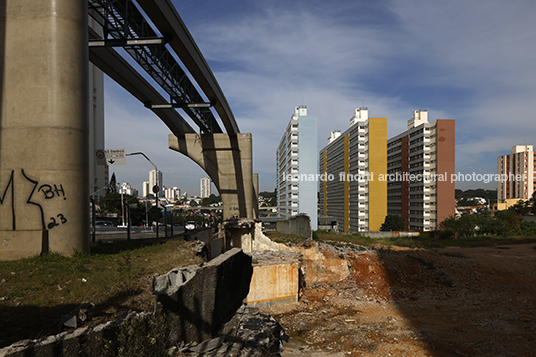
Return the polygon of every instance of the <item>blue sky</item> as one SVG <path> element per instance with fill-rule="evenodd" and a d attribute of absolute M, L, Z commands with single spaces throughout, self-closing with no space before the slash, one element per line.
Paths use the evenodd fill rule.
<path fill-rule="evenodd" d="M 252 132 L 254 147 L 254 171 L 259 173 L 261 190 L 273 190 L 275 186 L 275 150 L 295 107 L 302 104 L 308 106 L 308 113 L 318 117 L 318 149 L 323 148 L 331 130 L 346 130 L 355 107 L 367 106 L 371 117 L 388 117 L 388 138 L 405 130 L 414 109 L 427 108 L 430 119 L 456 119 L 456 171 L 463 173 L 496 173 L 497 156 L 509 153 L 514 144 L 536 145 L 536 121 L 534 117 L 536 102 L 536 28 L 532 20 L 536 12 L 536 2 L 483 0 L 447 1 L 402 0 L 396 1 L 313 1 L 309 0 L 231 1 L 172 0 L 208 62 L 225 94 L 242 132 Z M 193 194 L 199 194 L 199 179 L 206 174 L 189 159 L 167 148 L 168 129 L 159 119 L 110 80 L 105 80 L 106 148 L 125 148 L 127 152 L 144 151 L 163 173 L 165 186 L 176 186 Z M 120 182 L 127 182 L 141 190 L 142 181 L 148 180 L 148 171 L 153 168 L 142 156 L 128 158 L 128 165 L 109 167 Z M 496 184 L 470 183 L 457 184 L 457 188 L 496 188 Z"/>

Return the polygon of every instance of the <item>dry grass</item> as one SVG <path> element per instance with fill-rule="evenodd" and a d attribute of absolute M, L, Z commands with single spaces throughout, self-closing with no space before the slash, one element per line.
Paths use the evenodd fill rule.
<path fill-rule="evenodd" d="M 84 302 L 90 302 L 96 305 L 92 324 L 115 318 L 125 310 L 147 310 L 154 304 L 150 289 L 152 278 L 156 275 L 165 273 L 175 267 L 197 264 L 201 261 L 194 253 L 187 242 L 172 241 L 160 244 L 138 241 L 112 243 L 99 243 L 93 246 L 91 255 L 78 254 L 72 257 L 66 257 L 55 253 L 14 261 L 0 262 L 0 319 L 3 327 L 0 332 L 0 348 L 22 339 L 34 339 L 59 332 L 58 326 L 61 316 L 67 314 Z"/>

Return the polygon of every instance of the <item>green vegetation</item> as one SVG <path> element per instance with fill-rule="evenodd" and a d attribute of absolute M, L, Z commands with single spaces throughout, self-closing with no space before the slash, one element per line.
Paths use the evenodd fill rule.
<path fill-rule="evenodd" d="M 404 220 L 401 216 L 397 215 L 387 215 L 384 222 L 380 228 L 381 231 L 400 231 L 404 230 Z"/>
<path fill-rule="evenodd" d="M 352 234 L 344 233 L 335 233 L 324 231 L 315 231 L 313 234 L 313 240 L 337 246 L 342 246 L 341 243 L 348 243 L 360 246 L 371 247 L 377 245 L 388 246 L 395 246 L 413 248 L 423 248 L 427 249 L 438 248 L 442 248 L 450 246 L 465 247 L 491 247 L 499 245 L 536 243 L 536 235 L 532 237 L 528 237 L 523 235 L 513 236 L 485 236 L 481 235 L 468 238 L 444 239 L 438 238 L 434 232 L 421 232 L 421 236 L 411 237 L 379 238 L 371 238 L 365 237 L 357 233 Z M 279 243 L 292 243 L 297 244 L 306 242 L 306 238 L 294 235 L 274 231 L 270 231 L 265 234 L 271 239 Z M 461 253 L 457 257 L 464 257 Z M 536 229 L 536 223 L 532 224 Z"/>
<path fill-rule="evenodd" d="M 439 237 L 443 239 L 464 238 L 471 238 L 477 235 L 510 237 L 508 236 L 536 236 L 536 222 L 522 222 L 523 215 L 535 212 L 534 198 L 525 202 L 521 201 L 506 210 L 496 212 L 495 216 L 491 216 L 490 211 L 486 209 L 479 209 L 475 214 L 467 213 L 459 217 L 450 216 L 440 223 L 438 229 Z"/>
<path fill-rule="evenodd" d="M 379 244 L 386 246 L 419 247 L 417 240 L 420 237 L 407 237 L 385 238 L 371 238 L 363 236 L 358 233 L 349 234 L 345 233 L 334 233 L 323 231 L 316 231 L 313 235 L 313 239 L 319 241 L 331 244 L 334 242 L 344 242 L 364 246 L 373 246 Z"/>
<path fill-rule="evenodd" d="M 159 315 L 138 316 L 124 322 L 120 327 L 114 338 L 105 341 L 104 350 L 103 352 L 104 356 L 117 357 L 146 356 L 168 356 L 169 343 L 167 331 L 170 329 L 165 314 L 157 314 Z"/>
<path fill-rule="evenodd" d="M 153 221 L 162 221 L 163 215 L 159 207 L 153 206 L 147 208 L 144 204 L 140 204 L 137 197 L 125 194 L 122 195 L 116 192 L 111 192 L 100 199 L 99 206 L 101 208 L 96 211 L 99 216 L 105 216 L 109 213 L 118 213 L 120 216 L 123 208 L 125 212 L 125 217 L 128 217 L 128 212 L 130 212 L 130 223 L 135 226 L 140 226 L 146 218 L 146 209 L 149 221 L 148 224 L 151 225 Z"/>
<path fill-rule="evenodd" d="M 211 205 L 212 204 L 221 202 L 221 196 L 216 196 L 213 194 L 212 193 L 209 197 L 203 198 L 201 202 L 201 206 L 206 207 Z"/>
<path fill-rule="evenodd" d="M 476 197 L 480 197 L 485 199 L 489 202 L 497 202 L 497 190 L 473 189 L 469 189 L 464 191 L 460 189 L 455 189 L 455 198 L 460 201 L 460 205 L 470 205 L 470 199 Z"/>
<path fill-rule="evenodd" d="M 0 331 L 0 347 L 28 338 L 38 338 L 51 334 L 58 333 L 58 322 L 61 316 L 68 313 L 84 302 L 90 302 L 96 305 L 95 314 L 96 319 L 106 317 L 115 318 L 122 312 L 130 309 L 139 311 L 154 308 L 154 303 L 149 291 L 152 277 L 167 272 L 174 267 L 196 264 L 200 261 L 185 242 L 172 241 L 161 244 L 139 240 L 108 243 L 100 242 L 92 246 L 92 255 L 77 254 L 72 257 L 67 257 L 54 253 L 13 261 L 0 261 L 0 311 L 2 311 L 2 323 L 13 328 Z"/>
<path fill-rule="evenodd" d="M 295 243 L 293 244 L 301 243 L 307 240 L 307 238 L 298 235 L 282 233 L 277 231 L 267 231 L 263 233 L 272 240 L 278 243 Z"/>
<path fill-rule="evenodd" d="M 266 206 L 271 207 L 277 206 L 277 201 L 276 190 L 272 191 L 274 192 L 263 191 L 258 194 L 259 198 L 262 202 L 262 206 Z"/>

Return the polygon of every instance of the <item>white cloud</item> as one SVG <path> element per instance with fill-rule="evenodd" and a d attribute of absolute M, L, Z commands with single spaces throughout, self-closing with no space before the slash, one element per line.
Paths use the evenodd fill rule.
<path fill-rule="evenodd" d="M 509 152 L 511 146 L 522 143 L 533 144 L 536 122 L 533 118 L 533 99 L 536 95 L 535 48 L 536 29 L 532 19 L 536 3 L 487 0 L 435 2 L 419 0 L 395 0 L 390 2 L 336 1 L 326 3 L 310 1 L 252 3 L 240 1 L 221 2 L 202 1 L 203 5 L 175 1 L 176 6 L 213 70 L 233 110 L 241 131 L 253 133 L 255 170 L 261 174 L 261 190 L 274 188 L 275 149 L 296 105 L 306 104 L 310 114 L 318 117 L 319 149 L 323 147 L 330 130 L 346 130 L 354 108 L 366 105 L 370 116 L 388 117 L 388 137 L 394 136 L 404 130 L 413 110 L 424 104 L 433 119 L 457 119 L 457 169 L 488 173 L 495 166 L 498 149 Z M 107 104 L 109 121 L 118 120 L 107 129 L 122 132 L 121 137 L 132 138 L 158 158 L 174 179 L 188 181 L 198 190 L 196 181 L 205 174 L 192 162 L 167 148 L 168 129 L 151 113 Z M 123 145 L 133 144 L 126 138 Z"/>

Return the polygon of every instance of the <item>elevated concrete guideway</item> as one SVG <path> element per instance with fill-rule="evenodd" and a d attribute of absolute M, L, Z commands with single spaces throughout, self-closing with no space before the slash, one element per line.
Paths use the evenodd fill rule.
<path fill-rule="evenodd" d="M 228 103 L 212 72 L 170 0 L 89 0 L 85 2 L 66 0 L 3 0 L 0 6 L 0 149 L 0 260 L 14 259 L 50 251 L 72 254 L 89 251 L 88 112 L 88 60 L 101 69 L 159 117 L 170 128 L 169 147 L 190 157 L 202 167 L 212 179 L 222 196 L 225 220 L 232 217 L 256 218 L 256 176 L 252 172 L 251 134 L 241 133 Z M 113 46 L 122 45 L 124 49 L 147 73 L 142 75 Z M 180 108 L 198 127 L 192 126 L 175 108 Z M 208 104 L 212 105 L 223 126 L 219 124 Z M 153 85 L 146 79 L 149 74 L 158 85 Z M 91 24 L 88 32 L 88 18 Z"/>
<path fill-rule="evenodd" d="M 240 132 L 232 111 L 216 79 L 207 63 L 188 30 L 170 0 L 137 0 L 138 3 L 155 24 L 159 30 L 164 36 L 171 35 L 170 45 L 209 99 L 209 101 L 215 103 L 214 108 L 218 113 L 225 127 L 228 134 L 233 135 Z"/>
<path fill-rule="evenodd" d="M 181 18 L 169 0 L 138 0 L 141 9 L 151 19 L 158 31 L 139 29 L 149 25 L 139 18 L 142 14 L 133 9 L 130 0 L 122 0 L 119 8 L 116 4 L 115 11 L 123 11 L 122 15 L 113 15 L 113 20 L 134 28 L 130 31 L 123 31 L 125 35 L 135 35 L 143 42 L 142 34 L 154 39 L 159 33 L 178 57 L 201 89 L 209 102 L 213 104 L 227 132 L 226 134 L 215 131 L 211 133 L 203 132 L 204 127 L 200 127 L 200 133 L 196 134 L 184 119 L 173 109 L 152 109 L 166 124 L 174 134 L 169 136 L 169 147 L 193 159 L 211 178 L 221 195 L 224 206 L 224 218 L 239 217 L 257 218 L 256 191 L 257 182 L 252 172 L 252 148 L 251 135 L 240 135 L 237 123 L 225 97 L 211 70 Z M 166 103 L 163 97 L 124 59 L 110 46 L 90 46 L 90 60 L 142 102 L 151 104 Z M 107 6 L 115 4 L 102 0 L 90 0 L 90 13 L 95 20 L 103 26 L 101 31 L 90 29 L 90 39 L 106 40 L 106 33 L 113 32 L 106 26 L 112 26 L 106 12 L 110 10 Z M 103 38 L 99 38 L 98 32 L 104 34 Z M 137 24 L 132 24 L 131 16 Z M 119 40 L 115 34 L 114 39 Z M 152 51 L 150 46 L 147 51 Z"/>

